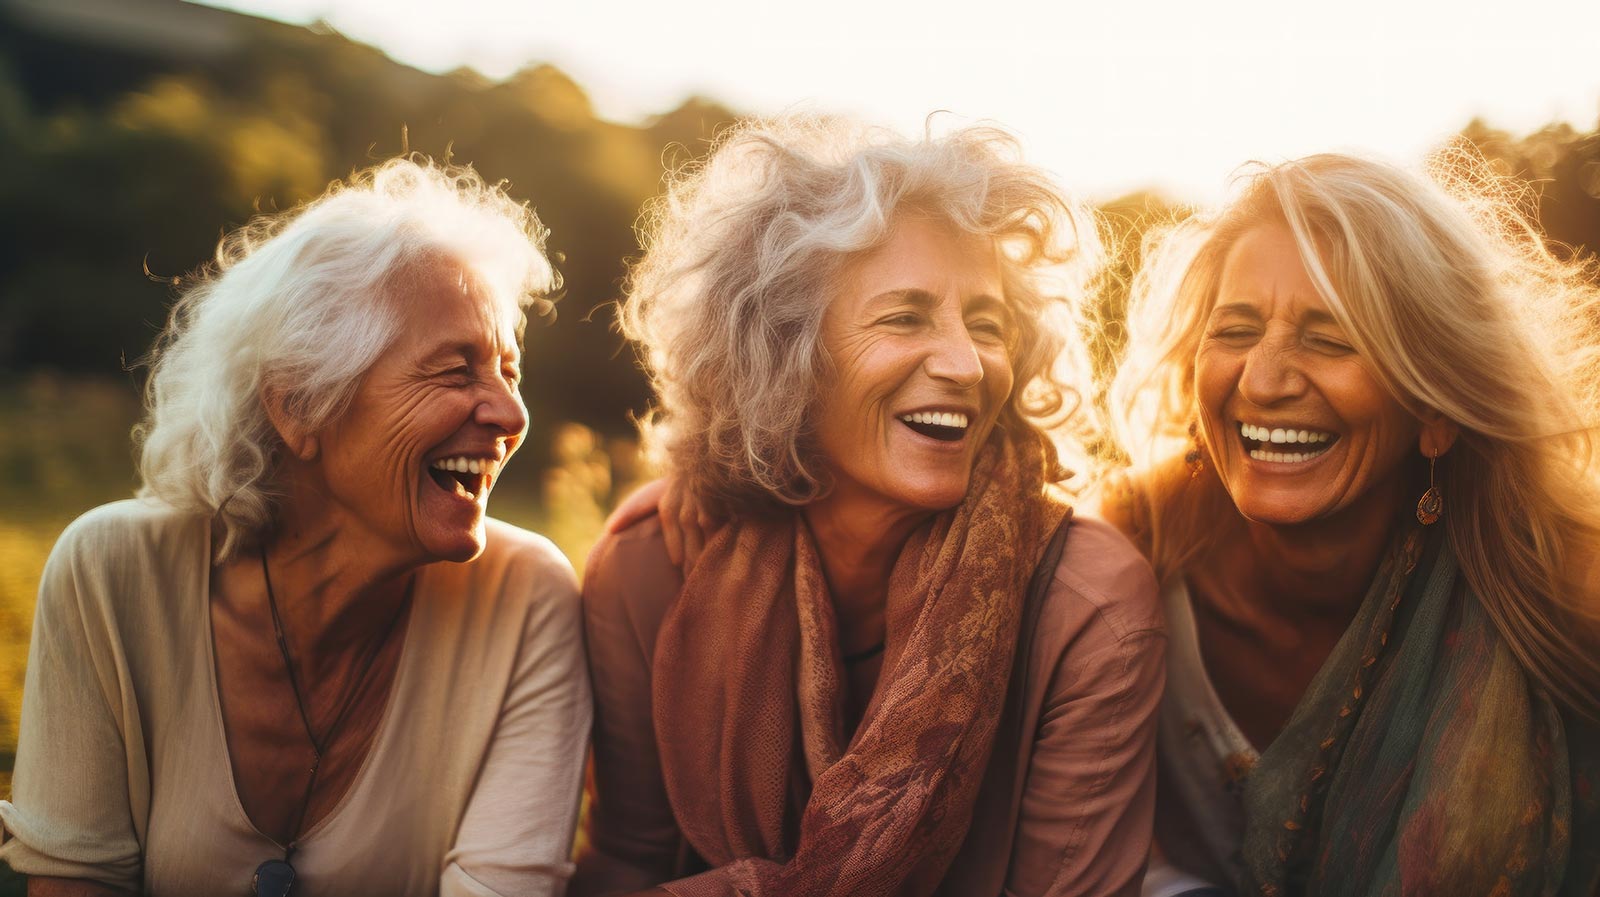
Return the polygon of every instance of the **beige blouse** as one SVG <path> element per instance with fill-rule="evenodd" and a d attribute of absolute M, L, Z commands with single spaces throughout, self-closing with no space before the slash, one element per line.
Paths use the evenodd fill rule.
<path fill-rule="evenodd" d="M 1223 705 L 1206 671 L 1189 590 L 1181 577 L 1175 577 L 1162 589 L 1169 634 L 1167 685 L 1160 712 L 1158 747 L 1160 783 L 1158 798 L 1157 839 L 1165 860 L 1158 866 L 1156 880 L 1182 879 L 1190 886 L 1230 886 L 1240 878 L 1239 852 L 1244 830 L 1242 779 L 1260 757 Z M 1146 888 L 1144 897 L 1160 897 L 1154 881 Z"/>
<path fill-rule="evenodd" d="M 23 874 L 90 879 L 160 897 L 245 894 L 256 866 L 284 850 L 253 827 L 236 796 L 220 712 L 208 612 L 210 523 L 151 503 L 123 501 L 89 512 L 65 530 L 43 575 L 28 665 L 12 801 L 0 803 L 0 858 Z M 591 710 L 574 571 L 557 549 L 541 537 L 491 519 L 485 554 L 469 564 L 433 564 L 419 571 L 399 667 L 371 749 L 340 804 L 305 835 L 294 859 L 297 895 L 554 895 L 565 889 Z"/>
<path fill-rule="evenodd" d="M 1076 517 L 1038 619 L 1025 675 L 1013 678 L 1006 702 L 1016 704 L 1015 731 L 998 734 L 967 836 L 937 893 L 941 897 L 1005 894 L 1014 897 L 1108 897 L 1137 895 L 1150 844 L 1154 798 L 1155 725 L 1164 671 L 1165 638 L 1155 582 L 1148 564 L 1122 535 L 1103 521 Z M 604 537 L 590 557 L 584 588 L 584 613 L 597 706 L 593 780 L 586 844 L 573 885 L 575 895 L 612 894 L 651 887 L 705 869 L 680 833 L 663 781 L 653 724 L 651 664 L 661 621 L 681 587 L 681 575 L 666 555 L 658 519 L 653 516 L 616 535 Z"/>

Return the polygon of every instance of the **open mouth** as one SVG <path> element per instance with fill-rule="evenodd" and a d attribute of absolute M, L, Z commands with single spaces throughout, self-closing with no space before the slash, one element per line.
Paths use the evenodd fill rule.
<path fill-rule="evenodd" d="M 1337 433 L 1312 429 L 1286 428 L 1271 428 L 1242 422 L 1238 422 L 1240 438 L 1248 455 L 1252 460 L 1277 463 L 1303 463 L 1315 459 L 1328 451 L 1340 439 Z"/>
<path fill-rule="evenodd" d="M 488 491 L 498 468 L 498 462 L 492 460 L 459 456 L 435 460 L 428 466 L 428 475 L 439 488 L 456 496 L 474 500 Z"/>
<path fill-rule="evenodd" d="M 941 441 L 948 442 L 960 441 L 966 434 L 969 424 L 968 415 L 960 412 L 919 412 L 901 415 L 899 419 L 908 427 L 919 434 Z"/>

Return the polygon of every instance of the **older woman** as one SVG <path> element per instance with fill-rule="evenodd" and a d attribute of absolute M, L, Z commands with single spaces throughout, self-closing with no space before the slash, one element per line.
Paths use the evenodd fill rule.
<path fill-rule="evenodd" d="M 523 307 L 541 302 L 554 281 L 534 214 L 466 171 L 397 159 L 293 213 L 257 223 L 223 241 L 216 268 L 181 299 L 155 356 L 142 434 L 142 497 L 86 513 L 62 535 L 43 575 L 27 678 L 12 802 L 0 802 L 1 859 L 30 877 L 30 894 L 557 894 L 564 891 L 591 705 L 582 656 L 575 576 L 545 539 L 484 517 L 490 489 L 527 430 L 518 388 Z"/>
<path fill-rule="evenodd" d="M 1063 340 L 1049 325 L 1064 302 L 1052 279 L 1095 235 L 1078 228 L 1079 246 L 1064 246 L 1074 212 L 1038 172 L 1015 161 L 1009 139 L 976 129 L 913 142 L 837 123 L 794 119 L 744 127 L 723 140 L 705 167 L 676 182 L 659 208 L 622 314 L 627 333 L 642 344 L 661 407 L 647 433 L 678 480 L 727 518 L 686 579 L 669 558 L 655 516 L 605 538 L 592 553 L 583 590 L 596 701 L 594 790 L 575 892 L 589 894 L 650 888 L 677 895 L 1131 894 L 1137 891 L 1151 830 L 1154 721 L 1164 649 L 1153 578 L 1133 547 L 1106 524 L 1075 519 L 1046 487 L 1058 472 L 1039 418 L 1063 406 L 1050 366 Z"/>
<path fill-rule="evenodd" d="M 1112 391 L 1124 442 L 1142 466 L 1107 507 L 1150 555 L 1162 579 L 1171 638 L 1167 693 L 1162 710 L 1158 845 L 1175 867 L 1242 895 L 1593 895 L 1600 872 L 1600 646 L 1594 558 L 1600 513 L 1590 439 L 1597 412 L 1596 290 L 1580 270 L 1557 264 L 1509 205 L 1481 193 L 1474 209 L 1429 182 L 1383 164 L 1326 154 L 1259 171 L 1236 202 L 1169 235 L 1143 273 L 1129 314 L 1130 354 Z"/>

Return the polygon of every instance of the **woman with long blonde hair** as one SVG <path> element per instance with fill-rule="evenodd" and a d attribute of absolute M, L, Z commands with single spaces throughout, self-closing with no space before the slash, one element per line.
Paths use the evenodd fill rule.
<path fill-rule="evenodd" d="M 1128 310 L 1129 350 L 1109 390 L 1115 435 L 1134 463 L 1103 509 L 1146 551 L 1162 581 L 1169 628 L 1169 675 L 1161 722 L 1158 846 L 1172 866 L 1245 895 L 1593 895 L 1600 871 L 1600 615 L 1593 559 L 1600 517 L 1593 438 L 1600 371 L 1595 327 L 1600 311 L 1593 266 L 1556 259 L 1501 182 L 1481 175 L 1481 162 L 1456 152 L 1439 167 L 1454 191 L 1391 166 L 1344 155 L 1320 155 L 1257 171 L 1233 203 L 1174 227 L 1152 244 Z"/>

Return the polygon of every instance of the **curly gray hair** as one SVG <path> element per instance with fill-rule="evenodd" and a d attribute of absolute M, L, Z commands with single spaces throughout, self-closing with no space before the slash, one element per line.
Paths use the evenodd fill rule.
<path fill-rule="evenodd" d="M 134 434 L 140 449 L 141 497 L 155 498 L 175 508 L 216 517 L 222 529 L 218 563 L 258 536 L 272 521 L 275 499 L 272 474 L 280 442 L 260 399 L 268 389 L 281 394 L 287 411 L 311 432 L 323 427 L 343 413 L 364 374 L 397 337 L 396 287 L 419 267 L 446 261 L 473 271 L 501 302 L 545 312 L 559 281 L 543 250 L 546 232 L 532 210 L 465 168 L 400 157 L 358 174 L 303 207 L 284 214 L 259 218 L 221 240 L 214 262 L 178 300 L 150 358 L 152 369 L 145 391 L 146 415 Z"/>
<path fill-rule="evenodd" d="M 744 123 L 723 135 L 705 163 L 676 172 L 663 196 L 649 207 L 642 227 L 646 254 L 632 269 L 620 316 L 623 333 L 639 345 L 659 403 L 640 425 L 648 450 L 708 502 L 729 510 L 805 504 L 826 493 L 831 482 L 813 443 L 812 426 L 829 363 L 820 341 L 821 320 L 845 264 L 888 239 L 898 216 L 910 213 L 932 217 L 967 233 L 991 239 L 1001 252 L 1003 286 L 1021 330 L 1012 357 L 1017 383 L 999 420 L 1008 431 L 1038 435 L 1068 418 L 1082 403 L 1060 374 L 1082 351 L 1069 334 L 1089 278 L 1098 268 L 1102 247 L 1095 220 L 1065 197 L 1042 171 L 1021 162 L 1015 138 L 991 127 L 971 127 L 914 140 L 837 118 L 790 116 Z"/>

